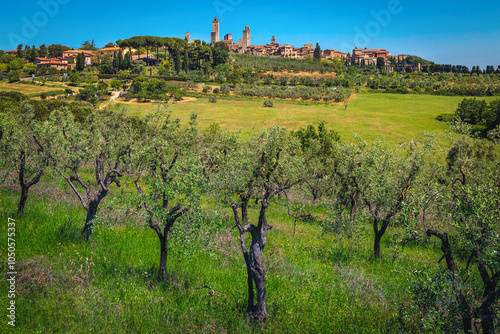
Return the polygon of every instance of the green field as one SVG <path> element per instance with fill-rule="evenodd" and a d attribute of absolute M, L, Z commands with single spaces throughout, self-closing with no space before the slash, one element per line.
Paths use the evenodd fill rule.
<path fill-rule="evenodd" d="M 435 133 L 442 141 L 448 125 L 435 119 L 441 113 L 453 113 L 464 97 L 450 97 L 425 95 L 380 94 L 359 93 L 350 101 L 346 111 L 343 104 L 310 103 L 309 105 L 276 100 L 273 108 L 263 107 L 263 100 L 242 100 L 238 101 L 221 99 L 216 103 L 210 103 L 207 98 L 200 98 L 194 101 L 171 104 L 169 108 L 173 111 L 173 117 L 180 117 L 183 124 L 187 124 L 190 115 L 193 111 L 197 113 L 200 128 L 204 129 L 213 123 L 217 123 L 223 128 L 230 130 L 240 130 L 244 132 L 253 129 L 259 130 L 275 125 L 281 125 L 290 130 L 295 130 L 323 120 L 327 122 L 328 127 L 338 132 L 346 140 L 352 140 L 354 132 L 360 135 L 366 140 L 371 141 L 377 138 L 384 138 L 388 144 L 395 144 L 401 141 L 406 141 L 416 137 L 424 131 Z M 157 104 L 122 104 L 118 103 L 113 107 L 117 109 L 125 105 L 129 110 L 131 115 L 143 115 L 156 109 Z M 489 101 L 494 98 L 484 98 Z"/>

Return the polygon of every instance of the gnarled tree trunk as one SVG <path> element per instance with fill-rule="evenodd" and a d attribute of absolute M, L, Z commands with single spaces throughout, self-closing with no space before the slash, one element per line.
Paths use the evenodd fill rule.
<path fill-rule="evenodd" d="M 83 236 L 84 234 L 87 240 L 89 240 L 88 239 L 92 233 L 92 228 L 94 224 L 94 221 L 97 215 L 98 205 L 100 203 L 92 202 L 91 202 L 87 209 L 87 213 L 86 220 L 83 231 L 82 230 Z"/>
<path fill-rule="evenodd" d="M 453 286 L 458 300 L 460 304 L 461 314 L 464 331 L 466 333 L 472 333 L 472 310 L 470 306 L 465 297 L 458 287 L 458 283 L 460 283 L 460 279 L 457 274 L 457 270 L 455 264 L 452 252 L 451 245 L 449 242 L 448 237 L 446 233 L 442 234 L 436 231 L 428 230 L 425 233 L 429 236 L 433 235 L 441 240 L 441 249 L 443 252 L 443 256 L 446 260 L 448 270 L 450 271 L 453 276 L 455 283 Z"/>
<path fill-rule="evenodd" d="M 266 280 L 265 268 L 263 258 L 263 251 L 265 247 L 267 236 L 267 231 L 273 227 L 267 224 L 266 215 L 266 210 L 268 206 L 267 201 L 263 201 L 261 205 L 261 210 L 258 227 L 254 225 L 248 225 L 242 226 L 238 213 L 238 208 L 236 203 L 232 204 L 233 213 L 235 218 L 236 224 L 240 232 L 240 244 L 247 268 L 248 300 L 247 313 L 252 319 L 265 322 L 269 315 L 266 311 L 265 299 L 267 298 L 267 294 L 265 286 Z M 251 233 L 252 239 L 249 252 L 247 249 L 245 233 Z M 255 303 L 256 296 L 256 305 Z"/>
<path fill-rule="evenodd" d="M 95 170 L 96 180 L 98 184 L 98 190 L 96 194 L 93 194 L 91 186 L 84 181 L 78 173 L 78 166 L 73 166 L 71 176 L 69 177 L 62 172 L 58 167 L 53 167 L 68 183 L 74 192 L 76 194 L 87 213 L 85 224 L 82 232 L 88 240 L 92 233 L 92 229 L 97 213 L 99 205 L 102 200 L 109 193 L 109 186 L 113 183 L 120 187 L 119 177 L 123 176 L 124 173 L 117 171 L 118 163 L 116 163 L 115 168 L 108 171 L 106 175 L 104 173 L 103 159 L 96 159 L 95 164 Z M 73 182 L 77 182 L 86 190 L 86 201 L 77 189 Z"/>
<path fill-rule="evenodd" d="M 38 172 L 31 181 L 27 182 L 25 180 L 26 159 L 26 155 L 23 150 L 19 158 L 20 162 L 19 178 L 19 182 L 21 189 L 21 194 L 17 212 L 18 216 L 23 214 L 28 195 L 29 188 L 39 182 L 41 177 L 43 173 L 44 165 Z M 42 149 L 41 145 L 40 146 Z"/>

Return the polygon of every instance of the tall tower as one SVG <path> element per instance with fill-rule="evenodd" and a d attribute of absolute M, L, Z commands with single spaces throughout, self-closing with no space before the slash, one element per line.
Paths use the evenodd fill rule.
<path fill-rule="evenodd" d="M 247 25 L 243 31 L 242 44 L 243 53 L 245 53 L 247 50 L 248 46 L 252 45 L 251 44 L 251 34 L 249 26 Z"/>
<path fill-rule="evenodd" d="M 276 42 L 275 37 L 273 34 L 271 41 L 272 44 L 275 44 Z"/>
<path fill-rule="evenodd" d="M 189 45 L 191 42 L 190 33 L 188 32 L 186 32 L 185 37 L 185 39 Z"/>
<path fill-rule="evenodd" d="M 212 22 L 212 27 L 211 40 L 211 44 L 214 44 L 219 41 L 219 22 L 216 16 Z"/>

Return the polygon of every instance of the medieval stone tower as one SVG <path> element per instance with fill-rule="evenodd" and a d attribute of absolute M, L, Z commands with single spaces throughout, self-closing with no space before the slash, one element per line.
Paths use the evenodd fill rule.
<path fill-rule="evenodd" d="M 211 44 L 214 44 L 219 41 L 219 21 L 216 16 L 212 22 L 212 27 L 211 40 Z"/>
<path fill-rule="evenodd" d="M 249 45 L 250 47 L 251 43 L 251 34 L 249 26 L 247 25 L 243 31 L 242 44 L 243 53 L 244 52 L 246 52 Z"/>

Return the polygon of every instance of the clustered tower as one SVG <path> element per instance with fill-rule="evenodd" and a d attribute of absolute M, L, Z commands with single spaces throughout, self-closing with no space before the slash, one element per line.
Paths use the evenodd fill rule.
<path fill-rule="evenodd" d="M 243 52 L 246 52 L 248 47 L 251 45 L 251 34 L 249 26 L 247 25 L 243 31 L 243 36 L 242 41 L 243 39 L 243 46 L 242 44 L 243 50 Z"/>
<path fill-rule="evenodd" d="M 211 42 L 212 45 L 219 41 L 219 22 L 217 18 L 216 16 L 212 22 Z"/>
<path fill-rule="evenodd" d="M 251 46 L 251 36 L 250 27 L 247 25 L 243 31 L 242 38 L 238 40 L 237 44 L 233 43 L 233 34 L 226 34 L 222 42 L 227 45 L 230 51 L 246 53 Z M 220 41 L 219 36 L 220 31 L 219 28 L 219 21 L 216 16 L 212 22 L 211 43 L 213 45 Z"/>

